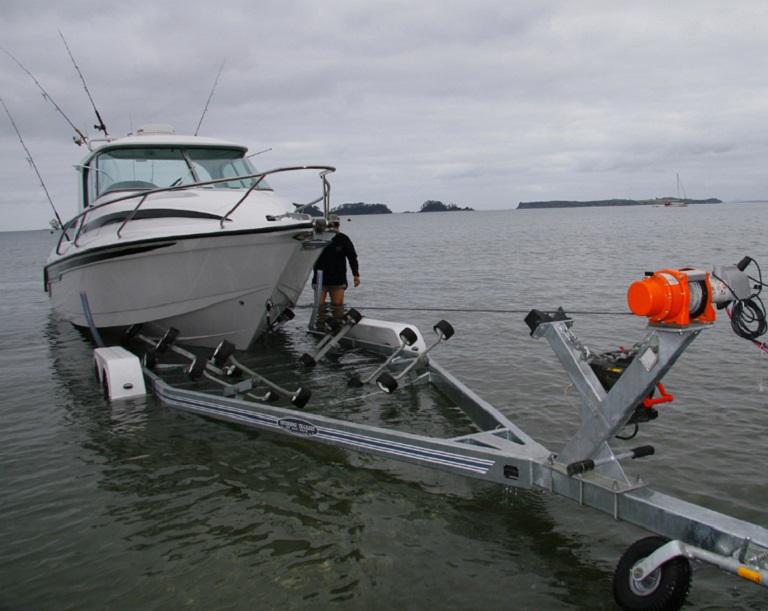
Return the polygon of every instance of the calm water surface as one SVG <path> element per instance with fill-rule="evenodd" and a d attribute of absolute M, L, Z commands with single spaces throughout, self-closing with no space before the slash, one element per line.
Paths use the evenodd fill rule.
<path fill-rule="evenodd" d="M 110 406 L 102 397 L 92 374 L 90 342 L 52 314 L 42 287 L 42 266 L 55 238 L 47 232 L 0 233 L 0 343 L 0 609 L 393 609 L 612 609 L 611 580 L 615 563 L 629 544 L 646 533 L 543 492 L 516 492 L 421 468 L 244 429 L 169 410 L 148 397 Z M 414 322 L 429 339 L 432 325 L 444 317 L 457 332 L 433 357 L 556 453 L 578 426 L 577 412 L 564 394 L 568 380 L 546 342 L 532 340 L 523 319 L 528 310 L 562 307 L 575 317 L 574 333 L 597 352 L 636 342 L 644 335 L 644 321 L 626 314 L 626 289 L 647 270 L 734 263 L 749 254 L 767 269 L 766 205 L 723 205 L 667 209 L 653 208 L 417 214 L 357 217 L 343 225 L 360 252 L 363 285 L 347 292 L 348 302 L 369 316 Z M 676 400 L 628 446 L 652 443 L 658 454 L 634 467 L 662 491 L 768 527 L 766 468 L 768 359 L 747 342 L 736 337 L 722 316 L 714 328 L 701 334 L 664 381 Z M 709 568 L 696 571 L 687 609 L 765 609 L 768 595 L 759 587 Z M 398 406 L 349 405 L 350 415 L 441 434 L 467 425 L 436 402 L 415 397 Z M 251 359 L 297 356 L 312 345 L 305 332 L 310 296 L 306 292 L 291 327 L 267 339 Z M 318 369 L 311 383 L 339 393 Z"/>

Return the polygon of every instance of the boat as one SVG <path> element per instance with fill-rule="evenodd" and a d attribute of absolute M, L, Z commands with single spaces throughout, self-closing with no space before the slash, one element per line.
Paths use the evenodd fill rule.
<path fill-rule="evenodd" d="M 679 177 L 679 173 L 676 174 L 677 182 L 677 198 L 671 198 L 666 200 L 663 205 L 665 207 L 688 207 L 688 202 L 687 197 Z M 683 194 L 683 198 L 680 197 L 680 192 L 682 188 Z"/>
<path fill-rule="evenodd" d="M 225 340 L 244 350 L 266 332 L 289 319 L 316 260 L 333 234 L 327 231 L 330 187 L 326 177 L 336 169 L 329 166 L 296 166 L 258 172 L 251 163 L 246 146 L 215 138 L 177 135 L 172 125 L 151 123 L 124 137 L 88 141 L 89 153 L 79 166 L 80 205 L 75 217 L 63 225 L 61 234 L 44 267 L 44 284 L 54 310 L 74 325 L 101 333 L 121 333 L 127 328 L 141 323 L 146 333 L 160 332 L 172 327 L 184 330 L 178 341 L 191 346 L 213 347 Z M 323 194 L 302 207 L 275 193 L 266 180 L 277 173 L 318 171 Z M 324 217 L 312 217 L 303 210 L 321 201 Z"/>

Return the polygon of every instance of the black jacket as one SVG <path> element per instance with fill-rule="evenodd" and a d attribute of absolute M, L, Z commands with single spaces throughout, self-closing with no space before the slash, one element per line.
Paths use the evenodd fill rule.
<path fill-rule="evenodd" d="M 347 268 L 346 264 L 348 259 L 353 276 L 359 276 L 359 271 L 357 254 L 350 238 L 342 233 L 337 233 L 332 239 L 331 243 L 324 248 L 314 267 L 313 284 L 316 284 L 318 269 L 323 271 L 323 286 L 347 286 L 347 280 L 346 276 Z"/>

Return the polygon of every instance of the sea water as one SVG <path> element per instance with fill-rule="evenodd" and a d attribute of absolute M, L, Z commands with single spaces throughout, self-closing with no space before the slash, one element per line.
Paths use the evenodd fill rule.
<path fill-rule="evenodd" d="M 114 404 L 106 402 L 93 375 L 91 342 L 51 312 L 42 284 L 42 266 L 57 236 L 42 232 L 0 233 L 0 392 L 0 609 L 52 609 L 614 609 L 610 586 L 615 563 L 629 544 L 648 533 L 543 491 L 516 491 L 431 470 L 212 421 L 160 406 L 151 396 Z M 529 309 L 552 310 L 561 306 L 574 318 L 573 333 L 596 353 L 630 345 L 644 337 L 645 321 L 628 314 L 626 291 L 646 271 L 736 263 L 747 254 L 768 270 L 765 204 L 730 204 L 664 208 L 642 207 L 400 214 L 343 218 L 342 230 L 352 238 L 359 253 L 362 285 L 347 291 L 347 303 L 365 315 L 414 323 L 431 342 L 433 324 L 445 318 L 457 334 L 431 356 L 556 454 L 578 425 L 577 401 L 548 343 L 532 339 L 523 320 Z M 655 489 L 767 527 L 768 357 L 733 332 L 723 311 L 716 324 L 698 337 L 663 381 L 676 401 L 659 407 L 660 418 L 642 427 L 630 446 L 652 444 L 657 454 L 632 465 Z M 695 573 L 688 606 L 698 609 L 762 609 L 768 606 L 768 592 L 753 584 L 706 567 Z M 303 294 L 294 321 L 245 358 L 312 349 L 306 332 L 311 294 Z M 416 399 L 374 417 L 426 427 L 451 425 L 452 416 Z"/>

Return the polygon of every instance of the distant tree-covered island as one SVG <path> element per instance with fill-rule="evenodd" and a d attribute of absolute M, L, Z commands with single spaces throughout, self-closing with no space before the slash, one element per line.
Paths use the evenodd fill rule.
<path fill-rule="evenodd" d="M 330 209 L 330 213 L 340 216 L 366 215 L 381 214 L 393 214 L 387 205 L 379 203 L 367 203 L 359 202 L 357 203 L 346 203 Z M 443 202 L 434 200 L 426 200 L 418 212 L 468 211 L 474 210 L 468 207 L 462 208 L 454 204 L 444 204 Z M 303 208 L 303 212 L 312 216 L 317 217 L 323 216 L 322 211 L 315 205 Z"/>
<path fill-rule="evenodd" d="M 644 200 L 620 199 L 599 200 L 589 201 L 570 201 L 566 200 L 525 202 L 520 202 L 517 209 L 533 209 L 591 207 L 626 206 L 663 206 L 669 203 L 704 204 L 715 204 L 722 203 L 721 199 L 713 198 L 696 200 L 692 199 L 682 199 L 675 197 L 668 197 L 664 198 L 656 198 Z"/>
<path fill-rule="evenodd" d="M 473 209 L 468 207 L 462 208 L 452 203 L 447 205 L 440 201 L 432 200 L 427 200 L 420 208 L 419 212 L 433 212 L 456 211 L 473 211 Z"/>
<path fill-rule="evenodd" d="M 392 211 L 385 204 L 377 203 L 367 203 L 360 202 L 356 203 L 348 203 L 342 204 L 330 210 L 331 214 L 342 215 L 385 214 L 392 214 Z"/>
<path fill-rule="evenodd" d="M 346 203 L 330 209 L 330 214 L 334 214 L 339 216 L 346 215 L 350 216 L 355 215 L 384 214 L 392 214 L 392 212 L 385 204 L 375 203 L 371 204 L 359 202 L 360 203 Z M 317 217 L 323 216 L 323 212 L 315 205 L 304 208 L 303 212 L 312 216 Z"/>

